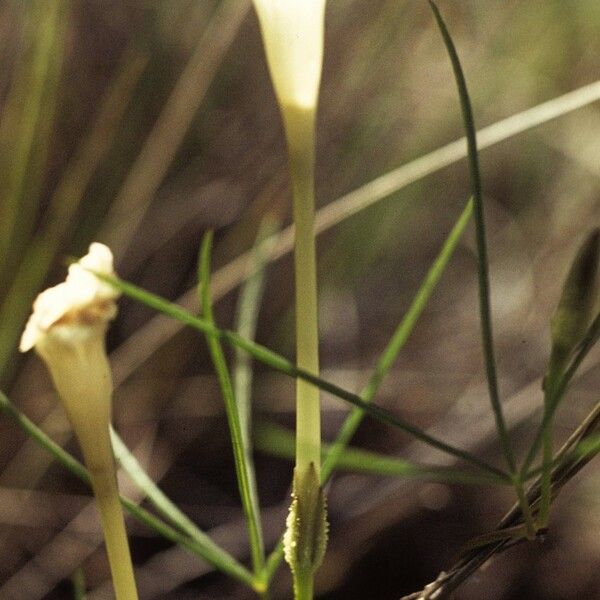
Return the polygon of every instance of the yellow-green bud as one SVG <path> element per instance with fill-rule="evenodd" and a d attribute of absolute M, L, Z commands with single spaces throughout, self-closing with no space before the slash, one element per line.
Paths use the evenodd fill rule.
<path fill-rule="evenodd" d="M 551 322 L 552 353 L 550 371 L 554 371 L 562 369 L 577 346 L 582 340 L 591 322 L 597 302 L 597 291 L 598 265 L 600 245 L 600 231 L 597 227 L 588 236 L 577 253 L 573 261 L 564 284 L 560 300 Z"/>
<path fill-rule="evenodd" d="M 314 464 L 310 463 L 309 467 L 300 474 L 297 468 L 294 473 L 292 497 L 292 502 L 286 523 L 287 527 L 284 537 L 284 543 L 285 557 L 296 579 L 311 575 L 317 570 L 323 559 L 327 545 L 328 529 L 326 510 L 326 502 Z"/>

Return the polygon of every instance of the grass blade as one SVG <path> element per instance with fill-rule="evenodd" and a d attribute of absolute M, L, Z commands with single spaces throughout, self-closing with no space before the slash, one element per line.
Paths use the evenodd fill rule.
<path fill-rule="evenodd" d="M 226 360 L 218 335 L 207 333 L 206 338 L 213 363 L 216 371 L 224 402 L 231 436 L 238 484 L 247 525 L 252 561 L 255 573 L 261 572 L 264 564 L 264 548 L 260 522 L 259 508 L 252 490 L 252 482 L 254 481 L 253 464 L 247 460 L 246 446 L 242 429 L 242 422 Z M 199 293 L 204 319 L 211 325 L 215 325 L 210 294 L 210 271 L 212 240 L 212 231 L 208 231 L 205 235 L 201 245 L 199 264 Z"/>
<path fill-rule="evenodd" d="M 260 519 L 260 506 L 256 481 L 251 436 L 251 427 L 252 415 L 251 404 L 253 375 L 251 358 L 249 354 L 242 351 L 239 347 L 235 347 L 235 359 L 233 373 L 234 396 L 237 403 L 242 439 L 248 470 L 250 502 L 257 519 L 260 548 L 264 560 L 264 544 Z M 254 340 L 257 324 L 259 310 L 264 289 L 266 258 L 269 247 L 268 240 L 276 226 L 268 220 L 264 221 L 259 230 L 253 252 L 253 261 L 249 266 L 251 273 L 241 290 L 236 311 L 236 332 L 242 337 L 250 340 Z"/>
<path fill-rule="evenodd" d="M 149 476 L 115 431 L 111 427 L 111 439 L 116 461 L 123 469 L 140 490 L 144 492 L 146 498 L 164 518 L 168 520 L 181 531 L 197 543 L 211 550 L 214 554 L 218 554 L 221 550 L 206 533 L 199 529 L 195 523 L 172 502 Z"/>
<path fill-rule="evenodd" d="M 472 109 L 465 78 L 454 43 L 439 10 L 433 1 L 428 0 L 444 41 L 453 69 L 458 90 L 467 140 L 468 158 L 471 177 L 474 202 L 474 217 L 476 228 L 476 240 L 477 244 L 480 314 L 481 329 L 488 387 L 489 394 L 505 459 L 512 474 L 516 471 L 516 464 L 499 397 L 493 339 L 489 290 L 489 281 L 488 262 L 482 190 L 475 126 Z"/>

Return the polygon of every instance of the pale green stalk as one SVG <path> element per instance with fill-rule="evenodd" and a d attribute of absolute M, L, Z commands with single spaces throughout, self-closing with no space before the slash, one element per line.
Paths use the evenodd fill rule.
<path fill-rule="evenodd" d="M 290 106 L 283 109 L 288 146 L 293 195 L 293 207 L 295 230 L 295 241 L 294 256 L 295 266 L 296 334 L 296 361 L 297 367 L 315 375 L 319 373 L 317 294 L 316 256 L 314 225 L 315 211 L 314 186 L 315 136 L 315 110 Z M 297 383 L 296 418 L 297 441 L 296 468 L 299 472 L 304 472 L 312 462 L 319 475 L 320 471 L 320 415 L 319 390 L 314 385 L 299 379 Z"/>

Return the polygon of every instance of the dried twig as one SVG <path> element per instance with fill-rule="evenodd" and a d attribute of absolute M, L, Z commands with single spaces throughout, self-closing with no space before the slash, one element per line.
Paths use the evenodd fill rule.
<path fill-rule="evenodd" d="M 522 512 L 516 503 L 499 523 L 493 533 L 507 533 L 507 538 L 480 545 L 476 548 L 468 551 L 447 571 L 441 572 L 437 578 L 418 592 L 405 596 L 400 600 L 439 600 L 446 598 L 483 565 L 490 558 L 525 540 L 524 537 L 515 537 L 510 533 L 523 525 Z M 583 456 L 570 452 L 578 443 L 588 437 L 598 433 L 600 429 L 600 403 L 598 403 L 573 433 L 558 452 L 552 474 L 552 496 L 554 500 L 560 489 L 578 473 L 596 454 L 590 454 Z M 528 491 L 527 497 L 533 513 L 537 511 L 540 499 L 540 478 L 538 477 Z"/>

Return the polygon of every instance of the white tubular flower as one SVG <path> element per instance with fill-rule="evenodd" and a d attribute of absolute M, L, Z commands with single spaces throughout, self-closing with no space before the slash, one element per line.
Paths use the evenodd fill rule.
<path fill-rule="evenodd" d="M 75 431 L 79 438 L 84 454 L 88 454 L 95 438 L 94 427 L 107 425 L 110 421 L 112 384 L 110 368 L 105 349 L 105 335 L 109 322 L 116 316 L 117 310 L 115 301 L 120 294 L 116 289 L 96 278 L 91 271 L 114 276 L 112 254 L 109 248 L 99 243 L 93 243 L 89 249 L 89 253 L 70 267 L 65 281 L 40 293 L 33 305 L 33 312 L 26 326 L 20 342 L 20 351 L 25 352 L 34 348 L 46 364 Z"/>
<path fill-rule="evenodd" d="M 282 106 L 293 106 L 307 110 L 316 107 L 321 76 L 323 57 L 324 33 L 324 16 L 326 0 L 253 0 L 259 18 L 268 64 L 278 100 Z"/>

